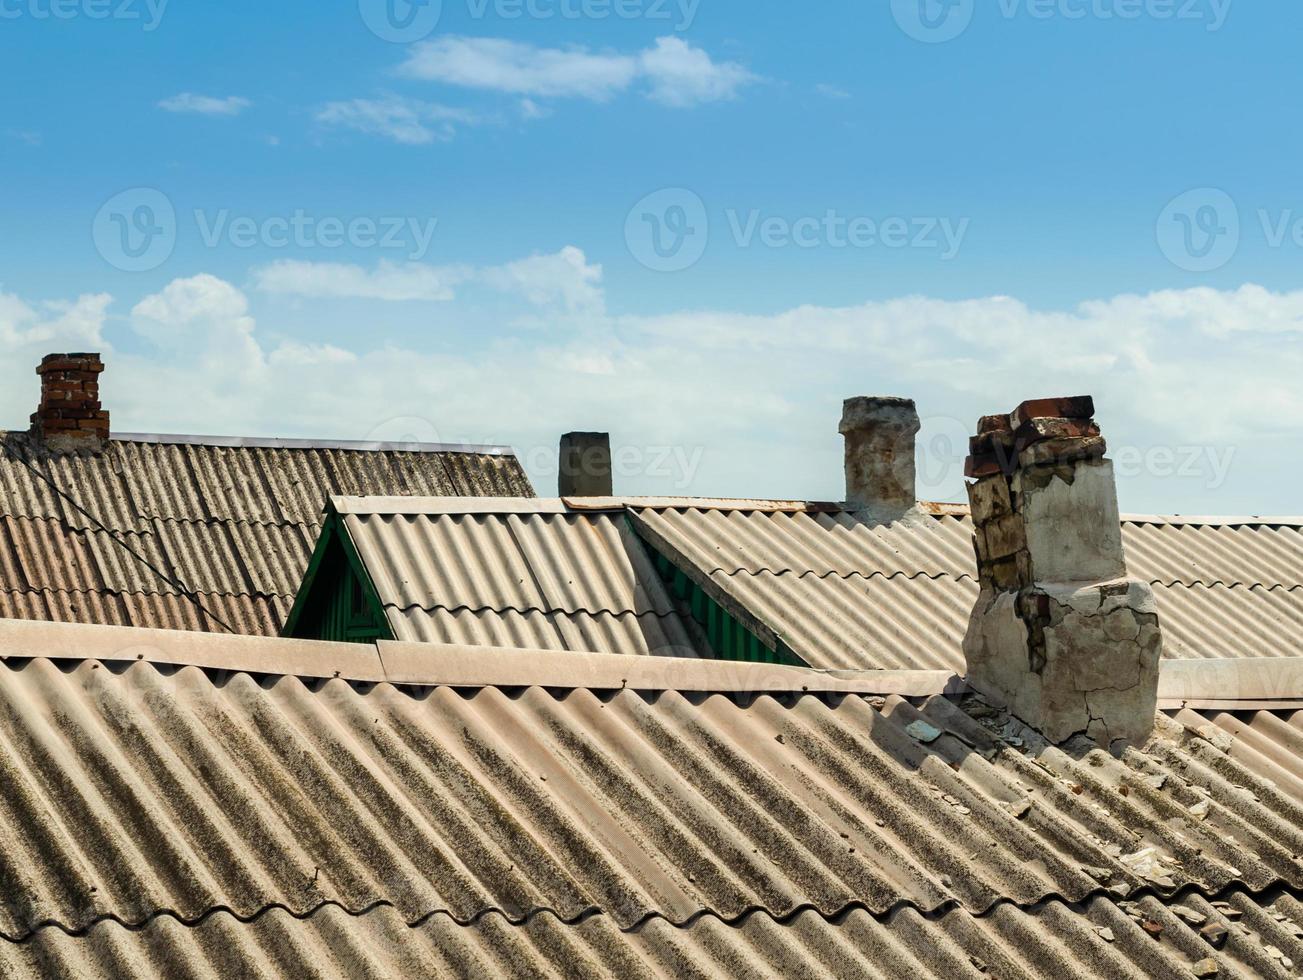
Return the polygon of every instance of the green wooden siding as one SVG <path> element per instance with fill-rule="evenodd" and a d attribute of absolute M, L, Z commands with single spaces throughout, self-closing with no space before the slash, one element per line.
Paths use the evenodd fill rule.
<path fill-rule="evenodd" d="M 330 517 L 324 527 L 293 609 L 282 634 L 289 637 L 335 642 L 372 643 L 379 639 L 392 639 L 392 633 L 377 597 L 361 569 L 358 558 L 338 517 Z"/>
<path fill-rule="evenodd" d="M 804 666 L 803 662 L 780 641 L 778 651 L 772 650 L 744 626 L 672 562 L 644 540 L 644 544 L 658 572 L 673 596 L 687 605 L 693 618 L 703 629 L 716 656 L 725 660 Z"/>

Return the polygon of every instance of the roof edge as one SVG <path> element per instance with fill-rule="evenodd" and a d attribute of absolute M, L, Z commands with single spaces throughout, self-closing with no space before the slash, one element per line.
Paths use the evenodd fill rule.
<path fill-rule="evenodd" d="M 632 496 L 543 498 L 442 496 L 435 497 L 331 497 L 338 512 L 362 515 L 474 515 L 616 513 L 626 510 L 695 510 L 708 511 L 805 514 L 860 512 L 836 502 L 741 498 Z M 1286 527 L 1303 528 L 1303 517 L 1139 515 L 1122 514 L 1122 523 L 1132 525 L 1225 527 Z M 969 515 L 968 505 L 919 501 L 918 513 L 935 518 L 963 518 Z"/>
<path fill-rule="evenodd" d="M 513 447 L 491 445 L 444 443 L 326 440 L 289 438 L 171 434 L 127 433 L 114 431 L 111 435 L 111 441 L 167 445 L 190 445 L 235 448 L 305 449 L 380 452 L 454 453 L 484 455 L 515 456 Z"/>
<path fill-rule="evenodd" d="M 1303 702 L 1303 657 L 1216 659 L 1183 659 L 1163 660 L 1160 666 L 1158 697 L 1160 702 L 1191 704 L 1213 702 L 1244 704 L 1260 702 Z"/>
<path fill-rule="evenodd" d="M 144 663 L 251 674 L 428 687 L 539 687 L 565 689 L 661 691 L 754 694 L 847 694 L 916 697 L 964 693 L 968 687 L 950 671 L 920 670 L 849 671 L 824 672 L 807 668 L 728 661 L 448 645 L 381 640 L 376 643 L 359 644 L 0 619 L 0 661 L 19 659 Z"/>

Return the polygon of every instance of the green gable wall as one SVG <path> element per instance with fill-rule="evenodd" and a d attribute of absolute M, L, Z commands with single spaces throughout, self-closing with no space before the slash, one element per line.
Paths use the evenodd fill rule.
<path fill-rule="evenodd" d="M 338 516 L 330 515 L 327 519 L 293 608 L 282 634 L 287 637 L 337 642 L 368 643 L 393 637 L 382 607 Z"/>
<path fill-rule="evenodd" d="M 672 595 L 687 606 L 694 620 L 703 628 L 713 651 L 719 659 L 738 661 L 804 666 L 804 662 L 780 642 L 777 651 L 769 648 L 648 541 L 642 539 L 656 569 Z"/>

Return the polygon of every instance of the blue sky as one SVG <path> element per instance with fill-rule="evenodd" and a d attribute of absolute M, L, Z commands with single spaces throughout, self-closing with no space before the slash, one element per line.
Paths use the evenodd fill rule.
<path fill-rule="evenodd" d="M 512 443 L 545 489 L 555 436 L 567 428 L 608 428 L 629 453 L 619 490 L 831 497 L 840 493 L 836 424 L 841 397 L 865 392 L 913 395 L 925 419 L 926 497 L 962 498 L 957 462 L 975 417 L 1045 393 L 1093 392 L 1110 442 L 1134 462 L 1121 477 L 1123 508 L 1153 512 L 1294 512 L 1299 468 L 1281 449 L 1298 444 L 1303 199 L 1296 100 L 1303 15 L 1294 5 L 1223 0 L 888 0 L 789 4 L 704 0 L 454 0 L 413 8 L 403 0 L 201 4 L 189 0 L 0 0 L 0 75 L 10 95 L 0 113 L 0 337 L 4 418 L 20 425 L 33 399 L 32 356 L 59 343 L 103 346 L 111 363 L 104 396 L 118 429 L 333 436 L 404 435 Z"/>

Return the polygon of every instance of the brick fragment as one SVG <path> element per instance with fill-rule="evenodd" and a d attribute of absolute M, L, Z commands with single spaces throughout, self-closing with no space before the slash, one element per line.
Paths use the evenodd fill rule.
<path fill-rule="evenodd" d="M 978 479 L 998 475 L 1003 475 L 1005 469 L 993 454 L 981 456 L 968 456 L 965 463 L 965 477 L 972 479 Z"/>
<path fill-rule="evenodd" d="M 1099 426 L 1090 419 L 1052 418 L 1034 418 L 1028 420 L 1019 427 L 1014 434 L 1014 450 L 1019 453 L 1029 446 L 1046 440 L 1096 437 L 1101 434 Z"/>
<path fill-rule="evenodd" d="M 1080 439 L 1054 439 L 1034 444 L 1019 454 L 1019 463 L 1023 468 L 1058 463 L 1066 463 L 1101 458 L 1106 454 L 1107 448 L 1104 438 L 1099 436 Z"/>
<path fill-rule="evenodd" d="M 977 429 L 979 435 L 1003 431 L 1010 431 L 1012 427 L 1009 415 L 988 415 L 979 419 Z"/>
<path fill-rule="evenodd" d="M 1095 411 L 1092 396 L 1079 396 L 1057 397 L 1028 400 L 1019 405 L 1010 416 L 1012 427 L 1017 430 L 1029 419 L 1042 418 L 1092 419 Z"/>

